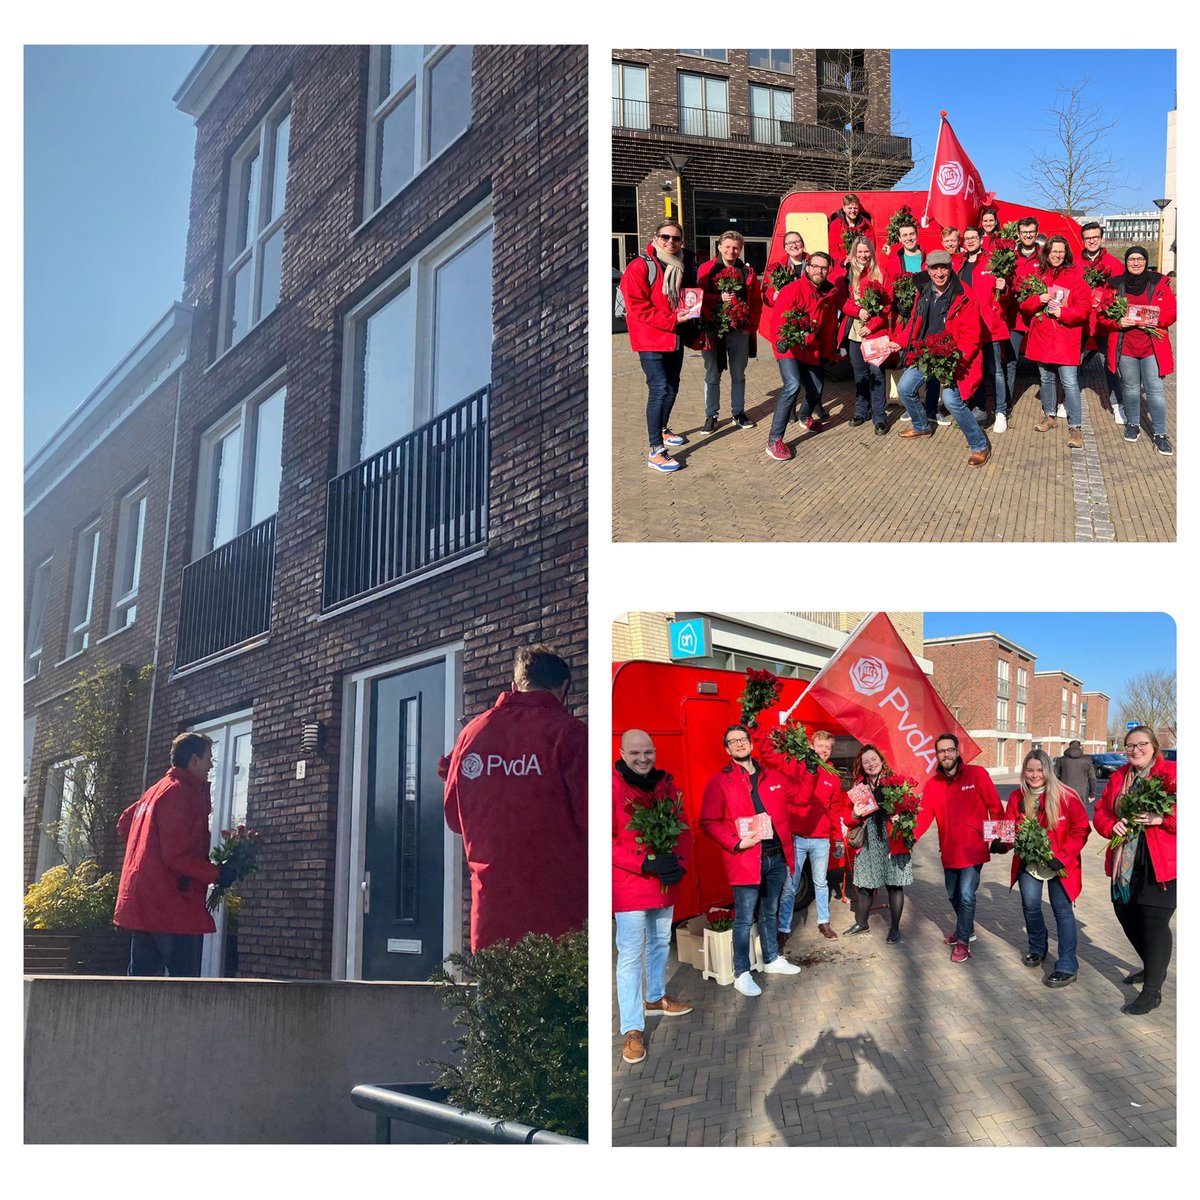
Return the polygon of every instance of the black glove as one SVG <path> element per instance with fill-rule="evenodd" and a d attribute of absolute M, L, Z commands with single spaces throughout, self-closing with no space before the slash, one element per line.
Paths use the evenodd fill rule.
<path fill-rule="evenodd" d="M 237 877 L 235 867 L 230 863 L 226 863 L 219 866 L 219 876 L 217 882 L 220 887 L 228 887 L 236 882 Z"/>
<path fill-rule="evenodd" d="M 1006 854 L 1012 849 L 999 839 L 994 839 L 989 845 L 989 852 L 995 854 Z"/>
<path fill-rule="evenodd" d="M 660 877 L 670 874 L 679 869 L 678 859 L 673 852 L 665 852 L 655 855 L 648 855 L 643 859 L 641 870 L 643 874 Z"/>
<path fill-rule="evenodd" d="M 808 773 L 815 776 L 815 775 L 819 774 L 819 768 L 816 763 L 806 758 L 805 762 L 805 766 Z"/>
<path fill-rule="evenodd" d="M 833 844 L 833 857 L 839 859 L 843 858 L 845 855 L 845 847 L 843 842 L 839 840 Z"/>
<path fill-rule="evenodd" d="M 1065 869 L 1065 865 L 1058 857 L 1053 857 L 1050 861 L 1050 867 L 1057 872 L 1061 872 Z"/>

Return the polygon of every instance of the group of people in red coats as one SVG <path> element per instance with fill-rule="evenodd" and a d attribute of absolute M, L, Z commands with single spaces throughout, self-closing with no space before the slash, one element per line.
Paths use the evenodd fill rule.
<path fill-rule="evenodd" d="M 923 251 L 916 221 L 902 218 L 887 232 L 878 230 L 854 193 L 829 218 L 829 251 L 807 251 L 799 230 L 784 233 L 784 258 L 769 263 L 762 278 L 742 260 L 743 237 L 734 230 L 720 236 L 717 257 L 699 266 L 683 245 L 683 227 L 671 220 L 661 223 L 645 252 L 629 264 L 621 279 L 629 335 L 647 380 L 648 467 L 668 474 L 683 466 L 670 452 L 688 440 L 669 426 L 686 348 L 702 350 L 705 366 L 705 434 L 719 428 L 720 376 L 730 374 L 732 425 L 743 430 L 756 426 L 745 411 L 745 370 L 761 335 L 768 339 L 782 378 L 764 453 L 787 461 L 795 455 L 785 436 L 792 421 L 814 434 L 830 416 L 823 404 L 825 366 L 843 356 L 849 359 L 855 378 L 854 427 L 871 422 L 878 436 L 888 434 L 886 372 L 897 369 L 896 392 L 904 408 L 902 438 L 932 438 L 936 425 L 958 424 L 969 446 L 968 467 L 982 467 L 992 456 L 991 436 L 1006 432 L 1016 394 L 1016 370 L 1020 358 L 1038 366 L 1041 412 L 1034 428 L 1043 434 L 1066 422 L 1068 448 L 1084 447 L 1079 368 L 1091 353 L 1103 355 L 1109 409 L 1130 443 L 1140 438 L 1143 393 L 1157 453 L 1171 455 L 1163 382 L 1174 366 L 1168 330 L 1177 315 L 1170 281 L 1152 268 L 1146 247 L 1132 246 L 1121 263 L 1104 248 L 1102 226 L 1092 222 L 1081 228 L 1084 250 L 1077 262 L 1065 236 L 1040 236 L 1036 216 L 1024 216 L 1006 230 L 993 206 L 984 206 L 974 226 L 942 229 L 943 250 Z"/>

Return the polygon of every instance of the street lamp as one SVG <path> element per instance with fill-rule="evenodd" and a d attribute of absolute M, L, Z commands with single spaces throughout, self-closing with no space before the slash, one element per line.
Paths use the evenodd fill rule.
<path fill-rule="evenodd" d="M 1163 214 L 1165 209 L 1171 202 L 1170 198 L 1165 198 L 1161 199 L 1155 199 L 1153 202 L 1159 210 L 1160 215 L 1159 219 L 1158 252 L 1157 270 L 1161 273 L 1163 261 Z"/>
<path fill-rule="evenodd" d="M 666 217 L 682 222 L 682 198 L 681 177 L 688 161 L 688 156 L 670 153 L 665 156 L 667 164 L 675 175 L 674 190 L 679 211 L 676 215 L 671 213 L 669 207 L 669 196 L 667 197 L 668 207 Z"/>

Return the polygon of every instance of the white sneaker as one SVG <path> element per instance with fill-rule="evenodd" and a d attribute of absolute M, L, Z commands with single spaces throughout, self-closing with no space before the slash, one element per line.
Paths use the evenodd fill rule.
<path fill-rule="evenodd" d="M 907 422 L 911 423 L 912 419 L 906 408 L 900 416 L 899 419 L 900 422 Z"/>
<path fill-rule="evenodd" d="M 1128 423 L 1126 419 L 1124 408 L 1122 403 L 1118 403 L 1115 407 L 1114 414 L 1115 423 L 1120 426 L 1124 426 Z"/>
<path fill-rule="evenodd" d="M 1064 403 L 1059 403 L 1056 412 L 1056 417 L 1059 419 L 1065 419 L 1067 415 Z"/>
<path fill-rule="evenodd" d="M 785 975 L 795 975 L 801 972 L 801 966 L 790 962 L 781 954 L 762 968 L 763 973 L 769 973 Z"/>
<path fill-rule="evenodd" d="M 995 415 L 992 432 L 997 434 L 1006 432 L 1007 428 L 1007 422 L 1005 413 L 998 413 Z"/>
<path fill-rule="evenodd" d="M 735 977 L 733 988 L 740 993 L 749 997 L 755 997 L 761 995 L 761 988 L 755 983 L 750 972 L 745 972 Z"/>

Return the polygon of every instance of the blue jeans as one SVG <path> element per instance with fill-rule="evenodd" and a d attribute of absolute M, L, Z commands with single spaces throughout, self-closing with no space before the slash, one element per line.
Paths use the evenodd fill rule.
<path fill-rule="evenodd" d="M 758 925 L 764 963 L 773 962 L 779 955 L 777 936 L 779 899 L 787 876 L 786 859 L 782 852 L 772 853 L 761 851 L 762 865 L 762 878 L 759 884 L 733 885 L 735 912 L 732 932 L 734 976 L 750 971 L 749 934 L 756 904 L 760 907 Z"/>
<path fill-rule="evenodd" d="M 916 430 L 923 433 L 930 428 L 930 415 L 928 411 L 928 391 L 932 388 L 934 381 L 929 381 L 926 398 L 926 402 L 923 406 L 917 393 L 926 378 L 917 366 L 909 366 L 899 379 L 898 390 Z M 973 452 L 986 450 L 988 443 L 974 416 L 961 399 L 957 388 L 945 386 L 941 388 L 941 400 L 965 436 L 969 447 Z"/>
<path fill-rule="evenodd" d="M 865 419 L 869 416 L 875 425 L 885 424 L 886 396 L 884 377 L 880 368 L 867 362 L 862 354 L 861 343 L 849 340 L 847 344 L 849 358 L 854 373 L 856 398 L 854 416 Z"/>
<path fill-rule="evenodd" d="M 127 975 L 132 976 L 148 976 L 197 977 L 201 975 L 202 943 L 203 934 L 168 934 L 137 931 L 131 934 L 131 952 Z"/>
<path fill-rule="evenodd" d="M 994 413 L 999 415 L 1007 413 L 1007 383 L 1003 355 L 1003 342 L 984 342 L 983 347 L 983 378 L 978 389 L 971 400 L 978 407 L 983 407 L 986 397 L 986 380 L 991 379 L 994 401 Z"/>
<path fill-rule="evenodd" d="M 974 917 L 976 905 L 976 894 L 981 875 L 981 865 L 962 868 L 944 868 L 945 884 L 948 898 L 956 914 L 956 935 L 960 943 L 966 945 L 974 931 Z"/>
<path fill-rule="evenodd" d="M 1048 881 L 1049 897 L 1057 928 L 1058 954 L 1054 970 L 1075 975 L 1079 969 L 1076 955 L 1077 939 L 1077 926 L 1072 904 L 1060 878 L 1054 878 Z M 1018 881 L 1030 953 L 1046 956 L 1048 949 L 1048 932 L 1042 909 L 1043 881 L 1035 878 L 1023 869 L 1018 876 Z"/>
<path fill-rule="evenodd" d="M 1025 331 L 1011 330 L 1010 338 L 1011 355 L 1006 367 L 1006 380 L 1010 406 L 1016 395 L 1016 376 L 1018 363 L 1027 334 Z"/>
<path fill-rule="evenodd" d="M 790 932 L 796 894 L 805 859 L 810 861 L 819 924 L 828 924 L 830 919 L 827 874 L 830 847 L 829 838 L 809 838 L 793 835 L 794 857 L 794 870 L 785 883 L 780 899 L 778 924 L 781 932 Z"/>
<path fill-rule="evenodd" d="M 1127 424 L 1140 425 L 1141 411 L 1140 391 L 1145 390 L 1146 404 L 1151 416 L 1154 436 L 1165 436 L 1167 431 L 1166 418 L 1166 404 L 1163 386 L 1163 378 L 1159 373 L 1158 363 L 1154 355 L 1141 359 L 1120 355 L 1118 362 L 1120 368 L 1121 388 Z"/>
<path fill-rule="evenodd" d="M 673 352 L 639 352 L 640 363 L 648 384 L 647 421 L 650 454 L 663 450 L 662 430 L 669 427 L 669 419 L 679 388 L 684 352 L 681 347 Z"/>
<path fill-rule="evenodd" d="M 619 912 L 615 914 L 617 958 L 616 981 L 621 1035 L 645 1028 L 643 998 L 650 1003 L 661 999 L 665 989 L 665 970 L 670 945 L 673 905 L 654 909 Z"/>
<path fill-rule="evenodd" d="M 725 335 L 725 344 L 731 384 L 731 405 L 733 417 L 744 413 L 745 394 L 745 373 L 749 355 L 749 331 L 732 331 Z M 717 417 L 719 410 L 721 372 L 717 365 L 717 356 L 713 351 L 705 350 L 702 355 L 705 366 L 705 417 Z"/>
<path fill-rule="evenodd" d="M 777 360 L 783 385 L 775 410 L 768 439 L 772 442 L 783 438 L 793 405 L 803 383 L 805 394 L 805 401 L 799 413 L 799 420 L 806 420 L 820 401 L 823 393 L 823 369 L 820 365 L 812 366 L 802 363 L 790 355 Z"/>
<path fill-rule="evenodd" d="M 1081 426 L 1082 418 L 1082 407 L 1078 379 L 1078 365 L 1048 365 L 1039 363 L 1040 390 L 1043 412 L 1048 416 L 1054 416 L 1057 408 L 1057 395 L 1056 378 L 1061 381 L 1069 428 L 1077 428 Z"/>

